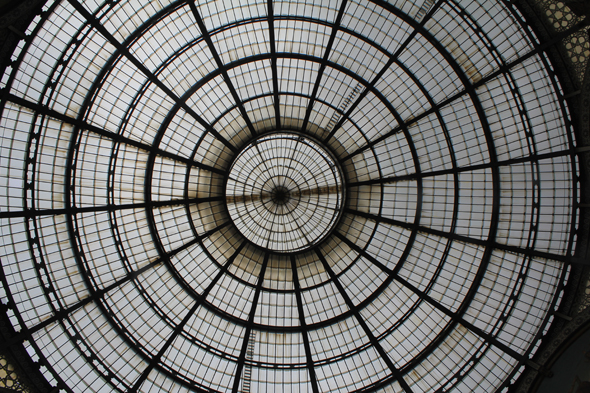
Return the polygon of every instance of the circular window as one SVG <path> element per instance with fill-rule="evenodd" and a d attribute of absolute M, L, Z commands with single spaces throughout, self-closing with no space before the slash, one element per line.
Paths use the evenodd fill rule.
<path fill-rule="evenodd" d="M 204 392 L 493 392 L 509 387 L 533 355 L 560 301 L 577 242 L 580 167 L 570 113 L 549 57 L 514 1 L 401 1 L 361 0 L 335 1 L 87 1 L 48 1 L 16 49 L 1 81 L 0 198 L 0 302 L 18 335 L 9 337 L 10 345 L 24 346 L 48 381 L 39 391 Z"/>
<path fill-rule="evenodd" d="M 238 230 L 249 240 L 259 246 L 273 251 L 284 252 L 296 251 L 308 248 L 319 242 L 335 226 L 343 205 L 344 191 L 342 177 L 335 161 L 326 150 L 313 140 L 297 134 L 277 133 L 253 141 L 241 151 L 230 168 L 226 188 L 226 199 L 229 213 Z"/>

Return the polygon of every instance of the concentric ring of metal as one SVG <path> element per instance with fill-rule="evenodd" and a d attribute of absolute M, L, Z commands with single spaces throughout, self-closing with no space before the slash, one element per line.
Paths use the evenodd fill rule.
<path fill-rule="evenodd" d="M 275 133 L 253 141 L 241 151 L 231 166 L 226 187 L 226 200 L 230 216 L 239 231 L 249 240 L 260 247 L 279 252 L 290 252 L 302 250 L 318 243 L 331 231 L 340 215 L 344 197 L 343 179 L 332 156 L 315 141 L 297 134 L 283 133 Z"/>
<path fill-rule="evenodd" d="M 548 58 L 513 1 L 344 1 L 152 2 L 67 2 L 49 1 L 19 46 L 2 80 L 0 259 L 2 266 L 0 299 L 26 349 L 37 360 L 49 384 L 68 392 L 115 391 L 284 392 L 440 392 L 497 391 L 511 384 L 534 353 L 560 298 L 576 243 L 578 181 L 573 124 Z M 297 171 L 269 177 L 260 165 L 286 166 L 273 160 L 286 154 L 315 156 L 313 166 L 298 158 L 289 161 Z M 273 229 L 305 208 L 310 221 L 291 231 Z M 338 192 L 314 192 L 325 186 Z"/>

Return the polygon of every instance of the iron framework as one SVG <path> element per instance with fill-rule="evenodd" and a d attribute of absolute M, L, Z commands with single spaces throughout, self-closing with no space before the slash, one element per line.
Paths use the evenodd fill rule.
<path fill-rule="evenodd" d="M 52 388 L 65 391 L 190 391 L 209 392 L 270 391 L 361 391 L 394 392 L 501 391 L 512 384 L 531 360 L 559 304 L 571 265 L 587 263 L 575 254 L 580 200 L 579 148 L 567 103 L 546 51 L 565 37 L 587 26 L 585 20 L 542 43 L 512 1 L 306 1 L 190 2 L 155 2 L 109 1 L 102 3 L 49 0 L 20 43 L 0 84 L 0 175 L 1 303 L 16 332 L 4 345 L 26 347 Z M 307 190 L 277 183 L 267 191 L 251 191 L 248 160 L 257 176 L 265 180 L 296 170 Z M 294 202 L 314 207 L 304 221 Z M 237 179 L 247 179 L 235 195 Z"/>

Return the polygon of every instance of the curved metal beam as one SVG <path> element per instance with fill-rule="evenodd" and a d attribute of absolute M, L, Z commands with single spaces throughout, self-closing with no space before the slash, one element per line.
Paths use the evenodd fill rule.
<path fill-rule="evenodd" d="M 219 70 L 221 70 L 223 78 L 248 128 L 252 136 L 255 137 L 257 133 L 244 107 L 242 100 L 239 96 L 229 75 L 219 54 L 203 21 L 197 9 L 193 0 L 187 0 L 187 2 L 195 19 L 202 36 L 211 52 Z"/>
<path fill-rule="evenodd" d="M 412 391 L 408 384 L 403 377 L 402 373 L 398 370 L 389 356 L 378 341 L 358 310 L 355 306 L 329 264 L 325 259 L 322 253 L 318 250 L 315 251 L 326 271 L 332 280 L 350 310 L 354 310 L 353 313 L 359 324 L 370 341 L 372 346 L 379 354 L 390 370 L 395 379 L 406 393 L 412 393 Z"/>
<path fill-rule="evenodd" d="M 316 98 L 323 75 L 328 62 L 329 57 L 343 16 L 347 5 L 347 0 L 342 0 L 336 19 L 332 27 L 331 33 L 325 49 L 324 55 L 320 63 L 320 67 L 318 71 L 316 79 L 308 104 L 301 128 L 305 134 L 307 126 L 312 111 L 314 102 Z"/>
<path fill-rule="evenodd" d="M 344 210 L 348 213 L 366 218 L 378 222 L 383 222 L 388 224 L 437 236 L 446 238 L 457 241 L 500 250 L 525 256 L 546 259 L 573 264 L 590 265 L 590 261 L 577 257 L 566 255 L 562 255 L 526 248 L 499 243 L 495 241 L 487 239 L 479 239 L 454 233 L 450 233 L 443 231 L 415 224 L 376 215 L 348 208 Z"/>
<path fill-rule="evenodd" d="M 317 379 L 314 367 L 314 362 L 311 354 L 311 350 L 307 330 L 307 326 L 301 293 L 301 289 L 298 276 L 295 256 L 291 255 L 290 257 L 293 280 L 295 291 L 299 319 L 302 329 L 301 333 L 303 338 L 304 347 L 307 361 L 307 366 L 309 373 L 312 390 L 313 393 L 319 393 Z"/>
<path fill-rule="evenodd" d="M 218 132 L 211 127 L 207 121 L 200 116 L 189 106 L 183 101 L 170 89 L 138 59 L 130 52 L 126 45 L 121 43 L 102 25 L 98 19 L 88 12 L 84 6 L 76 0 L 67 0 L 76 10 L 96 30 L 112 45 L 118 50 L 116 51 L 126 58 L 142 73 L 147 77 L 150 82 L 154 84 L 191 116 L 207 131 L 214 135 L 230 149 L 235 149 L 226 139 L 220 136 Z M 116 53 L 113 58 L 117 57 Z"/>
<path fill-rule="evenodd" d="M 249 312 L 248 320 L 244 334 L 241 349 L 233 382 L 232 393 L 237 393 L 239 389 L 241 379 L 246 359 L 246 354 L 256 312 L 264 278 L 269 258 L 269 254 L 265 254 L 259 275 L 257 285 L 255 290 L 251 308 Z"/>

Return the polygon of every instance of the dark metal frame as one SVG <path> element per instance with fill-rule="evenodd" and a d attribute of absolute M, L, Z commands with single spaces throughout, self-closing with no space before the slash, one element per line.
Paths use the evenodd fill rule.
<path fill-rule="evenodd" d="M 186 99 L 200 87 L 196 86 L 183 97 L 178 97 L 158 79 L 158 74 L 150 71 L 126 49 L 143 32 L 142 28 L 124 43 L 120 43 L 104 27 L 97 15 L 92 15 L 76 0 L 68 1 L 88 21 L 86 27 L 99 31 L 117 50 L 111 61 L 113 65 L 121 55 L 134 64 L 148 78 L 148 82 L 157 86 L 177 104 L 162 125 L 152 146 L 88 124 L 85 120 L 86 113 L 93 102 L 95 92 L 99 90 L 109 67 L 103 69 L 101 77 L 98 77 L 77 119 L 49 109 L 43 102 L 32 102 L 10 94 L 9 88 L 13 82 L 19 65 L 26 50 L 13 65 L 7 88 L 1 92 L 0 111 L 7 101 L 33 111 L 42 125 L 45 118 L 54 118 L 76 126 L 68 154 L 68 173 L 66 175 L 66 208 L 38 210 L 29 201 L 35 202 L 28 195 L 33 195 L 34 172 L 23 193 L 24 210 L 0 212 L 0 218 L 23 218 L 28 226 L 30 249 L 39 247 L 37 217 L 64 214 L 68 217 L 68 230 L 80 269 L 89 272 L 88 262 L 85 261 L 83 244 L 77 240 L 79 233 L 77 214 L 107 211 L 111 213 L 121 209 L 146 209 L 154 242 L 158 245 L 160 258 L 137 271 L 129 270 L 128 275 L 101 290 L 90 276 L 86 277 L 87 288 L 92 295 L 66 308 L 56 306 L 52 317 L 28 329 L 16 310 L 13 301 L 3 307 L 13 309 L 23 331 L 8 340 L 7 347 L 19 345 L 27 339 L 58 382 L 58 387 L 71 391 L 44 357 L 32 338 L 34 333 L 56 322 L 66 325 L 70 313 L 92 302 L 97 303 L 105 315 L 112 315 L 112 311 L 102 302 L 103 295 L 129 281 L 134 281 L 142 273 L 164 262 L 172 271 L 171 256 L 209 236 L 214 232 L 230 224 L 229 221 L 212 231 L 199 235 L 193 226 L 196 239 L 169 253 L 161 246 L 152 211 L 157 206 L 185 205 L 188 215 L 189 205 L 196 203 L 221 202 L 224 199 L 218 195 L 206 198 L 186 198 L 168 201 L 151 201 L 151 173 L 157 155 L 185 163 L 189 169 L 193 167 L 210 171 L 222 177 L 227 176 L 227 168 L 211 167 L 195 160 L 194 155 L 190 160 L 157 147 L 176 110 L 181 108 L 191 115 L 209 133 L 213 135 L 235 154 L 240 149 L 218 133 L 213 126 L 186 104 Z M 345 30 L 339 25 L 347 3 L 343 1 L 337 19 L 332 25 L 330 40 L 322 60 L 310 56 L 276 53 L 273 23 L 278 19 L 274 14 L 272 0 L 269 0 L 267 21 L 272 35 L 270 35 L 270 55 L 255 56 L 231 64 L 223 64 L 213 44 L 212 35 L 224 29 L 208 33 L 193 2 L 187 2 L 235 102 L 235 104 L 247 123 L 247 128 L 253 138 L 260 134 L 249 118 L 242 99 L 239 97 L 227 71 L 239 64 L 270 58 L 273 73 L 273 92 L 277 131 L 283 129 L 280 121 L 279 104 L 281 95 L 291 94 L 278 90 L 277 58 L 297 58 L 321 63 L 312 94 L 310 98 L 301 132 L 305 133 L 325 68 L 332 67 L 354 78 L 365 87 L 324 140 L 327 144 L 345 121 L 352 121 L 350 116 L 369 91 L 379 96 L 374 86 L 389 66 L 397 62 L 397 57 L 416 34 L 421 34 L 438 50 L 453 67 L 466 89 L 435 105 L 425 89 L 421 88 L 431 101 L 431 109 L 405 123 L 381 95 L 382 102 L 386 104 L 400 125 L 388 133 L 366 144 L 365 147 L 337 159 L 341 165 L 355 156 L 373 148 L 375 145 L 398 132 L 407 132 L 408 127 L 431 114 L 436 114 L 444 128 L 440 109 L 467 94 L 476 105 L 491 154 L 489 163 L 458 168 L 452 159 L 453 168 L 424 173 L 419 169 L 416 149 L 411 147 L 416 166 L 416 174 L 396 178 L 381 178 L 363 182 L 350 182 L 348 188 L 362 185 L 383 184 L 415 179 L 420 187 L 421 179 L 442 174 L 453 174 L 455 190 L 458 190 L 458 176 L 461 172 L 486 169 L 492 173 L 494 194 L 492 220 L 487 238 L 482 240 L 456 234 L 453 229 L 448 232 L 432 229 L 419 224 L 420 208 L 418 208 L 413 224 L 347 208 L 345 213 L 409 229 L 413 234 L 405 253 L 406 257 L 417 231 L 447 238 L 448 246 L 454 240 L 484 247 L 486 251 L 476 279 L 458 312 L 451 312 L 427 294 L 399 276 L 396 271 L 388 270 L 365 250 L 351 242 L 337 229 L 334 234 L 361 256 L 370 260 L 392 278 L 399 281 L 425 301 L 451 318 L 452 321 L 445 333 L 435 339 L 430 347 L 405 367 L 396 368 L 379 344 L 379 337 L 374 337 L 358 311 L 372 298 L 355 307 L 321 252 L 320 246 L 310 250 L 316 253 L 351 310 L 349 312 L 315 325 L 305 324 L 300 287 L 297 280 L 295 255 L 291 256 L 291 266 L 294 273 L 295 293 L 301 326 L 299 330 L 303 336 L 307 362 L 313 392 L 319 391 L 314 369 L 314 360 L 309 347 L 308 330 L 332 323 L 341 318 L 355 316 L 371 340 L 371 343 L 392 371 L 386 381 L 397 380 L 406 392 L 412 391 L 403 378 L 404 370 L 431 352 L 436 343 L 452 330 L 452 325 L 461 324 L 484 340 L 485 346 L 493 345 L 523 364 L 530 362 L 528 357 L 533 346 L 523 354 L 498 341 L 495 336 L 485 332 L 463 319 L 461 314 L 475 294 L 493 248 L 521 255 L 527 259 L 535 256 L 564 262 L 565 264 L 589 264 L 585 259 L 572 255 L 569 249 L 566 256 L 526 248 L 504 245 L 495 241 L 499 203 L 499 168 L 517 163 L 529 163 L 536 167 L 536 163 L 547 158 L 568 156 L 575 166 L 575 156 L 585 150 L 575 148 L 570 138 L 570 148 L 559 152 L 536 154 L 531 152 L 531 156 L 499 162 L 495 157 L 489 128 L 474 90 L 499 76 L 510 77 L 510 69 L 538 54 L 542 54 L 566 37 L 589 24 L 586 21 L 537 46 L 533 51 L 507 64 L 499 65 L 499 69 L 476 83 L 470 83 L 454 59 L 428 32 L 423 26 L 443 1 L 438 2 L 419 24 L 403 15 L 383 0 L 374 0 L 373 3 L 402 18 L 415 29 L 395 54 L 390 54 L 389 62 L 370 83 L 328 60 L 336 34 Z M 113 146 L 127 144 L 149 152 L 148 170 L 146 170 L 145 203 L 94 207 L 78 207 L 75 205 L 76 158 L 79 140 L 83 132 L 89 132 L 112 140 Z M 165 351 L 182 331 L 182 329 L 198 306 L 212 307 L 205 298 L 216 282 L 226 271 L 245 244 L 243 241 L 237 252 L 221 269 L 213 282 L 204 293 L 197 294 L 188 285 L 182 284 L 195 297 L 194 305 L 157 354 L 149 354 L 134 340 L 131 334 L 112 316 L 111 323 L 130 344 L 149 360 L 149 364 L 130 391 L 137 391 L 152 369 L 157 369 L 181 383 L 187 383 L 178 377 L 172 375 L 158 363 Z M 254 324 L 257 300 L 263 288 L 264 274 L 271 253 L 264 251 L 264 260 L 247 322 L 238 320 L 215 309 L 219 314 L 246 327 L 232 392 L 238 392 L 240 376 L 247 361 L 246 352 L 251 329 L 269 327 Z M 184 1 L 175 2 L 143 26 L 148 28 L 150 24 L 173 10 L 185 5 Z M 40 280 L 43 281 L 44 262 L 42 257 L 35 263 Z M 39 132 L 33 127 L 29 147 L 39 144 Z M 49 95 L 54 86 L 49 80 L 42 96 Z M 456 207 L 454 211 L 452 229 L 457 221 Z M 117 223 L 112 213 L 111 222 L 116 231 Z M 205 388 L 196 384 L 189 387 L 205 391 Z M 1 274 L 4 287 L 8 288 L 5 276 Z M 26 163 L 36 165 L 34 156 Z M 562 96 L 562 110 L 566 112 L 564 98 Z M 113 148 L 112 159 L 116 159 L 116 149 Z M 183 279 L 176 273 L 177 280 L 183 284 Z M 526 267 L 523 265 L 522 276 L 526 276 Z M 45 296 L 54 290 L 48 287 Z M 77 45 L 76 37 L 71 45 Z M 121 249 L 121 258 L 126 259 Z M 93 355 L 88 360 L 97 360 Z M 403 264 L 404 256 L 398 266 Z"/>

